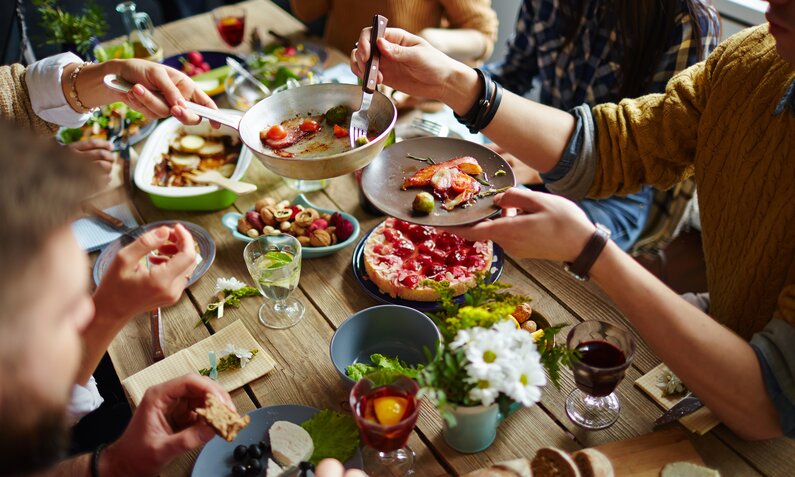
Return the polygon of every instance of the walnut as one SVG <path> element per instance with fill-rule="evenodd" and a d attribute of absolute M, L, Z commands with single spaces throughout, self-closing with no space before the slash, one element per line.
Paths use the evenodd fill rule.
<path fill-rule="evenodd" d="M 320 217 L 330 223 L 332 215 L 328 213 L 322 213 L 320 216 Z"/>
<path fill-rule="evenodd" d="M 522 324 L 528 320 L 532 314 L 532 306 L 528 303 L 522 303 L 517 305 L 515 309 L 511 315 L 516 319 L 518 323 Z"/>
<path fill-rule="evenodd" d="M 522 329 L 531 333 L 533 333 L 538 330 L 537 329 L 537 325 L 535 321 L 531 320 L 528 320 L 521 324 L 521 329 Z"/>
<path fill-rule="evenodd" d="M 292 215 L 292 210 L 290 209 L 278 209 L 274 212 L 274 216 L 277 222 L 285 223 L 283 222 L 288 221 L 289 221 Z"/>
<path fill-rule="evenodd" d="M 279 229 L 283 232 L 287 232 L 291 229 L 292 225 L 289 221 L 284 221 L 279 223 Z"/>
<path fill-rule="evenodd" d="M 331 233 L 331 237 L 332 241 L 331 240 L 331 245 L 334 245 L 338 243 L 338 239 L 336 234 L 335 233 Z"/>
<path fill-rule="evenodd" d="M 330 226 L 325 229 L 329 234 L 335 234 L 336 228 L 337 227 L 331 226 Z"/>
<path fill-rule="evenodd" d="M 255 203 L 255 210 L 260 210 L 267 207 L 276 205 L 276 200 L 270 197 L 266 197 L 259 200 Z"/>
<path fill-rule="evenodd" d="M 301 226 L 297 220 L 292 224 L 291 231 L 291 232 L 297 236 L 307 235 L 306 234 L 306 228 Z"/>
<path fill-rule="evenodd" d="M 276 222 L 275 214 L 275 210 L 272 206 L 269 206 L 259 209 L 259 212 L 263 222 L 267 226 L 273 226 Z"/>
<path fill-rule="evenodd" d="M 275 207 L 276 207 L 277 210 L 282 209 L 286 209 L 290 207 L 290 202 L 287 200 L 282 200 L 277 203 Z"/>
<path fill-rule="evenodd" d="M 315 220 L 319 218 L 319 214 L 316 210 L 311 208 L 307 208 L 298 213 L 295 217 L 296 223 L 305 228 L 311 225 Z"/>
<path fill-rule="evenodd" d="M 309 237 L 305 236 L 299 236 L 297 238 L 303 248 L 304 247 L 311 246 L 311 240 Z"/>
<path fill-rule="evenodd" d="M 311 246 L 317 247 L 322 246 L 329 246 L 332 241 L 331 235 L 325 230 L 321 229 L 316 229 L 318 230 L 313 231 L 310 237 L 310 242 Z"/>

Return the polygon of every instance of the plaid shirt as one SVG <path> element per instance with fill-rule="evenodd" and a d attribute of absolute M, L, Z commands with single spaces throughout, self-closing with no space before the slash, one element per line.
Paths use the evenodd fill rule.
<path fill-rule="evenodd" d="M 503 62 L 487 66 L 487 70 L 508 90 L 523 95 L 530 91 L 535 77 L 541 82 L 540 102 L 566 111 L 584 103 L 592 105 L 620 101 L 619 86 L 621 59 L 621 48 L 614 22 L 603 20 L 599 8 L 599 0 L 588 1 L 578 38 L 561 51 L 566 30 L 565 21 L 558 8 L 559 0 L 523 0 L 515 31 L 508 43 L 509 50 Z M 703 32 L 700 38 L 693 38 L 692 20 L 684 1 L 680 1 L 680 11 L 676 17 L 676 25 L 670 34 L 665 52 L 652 78 L 647 93 L 662 93 L 668 81 L 674 74 L 704 59 L 698 57 L 697 45 L 701 43 L 705 56 L 717 46 L 720 23 L 717 12 L 711 7 L 708 14 L 697 19 Z"/>

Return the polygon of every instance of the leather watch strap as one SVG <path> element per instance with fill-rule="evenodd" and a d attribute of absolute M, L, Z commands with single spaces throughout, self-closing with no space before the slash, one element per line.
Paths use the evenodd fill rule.
<path fill-rule="evenodd" d="M 610 238 L 611 234 L 610 230 L 604 226 L 597 223 L 595 232 L 577 258 L 572 262 L 566 262 L 564 268 L 577 279 L 585 282 L 589 277 L 588 273 Z"/>

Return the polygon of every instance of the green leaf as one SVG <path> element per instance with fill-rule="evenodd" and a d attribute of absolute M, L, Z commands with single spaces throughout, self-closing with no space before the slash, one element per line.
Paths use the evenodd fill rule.
<path fill-rule="evenodd" d="M 311 435 L 314 446 L 314 451 L 309 461 L 316 465 L 325 458 L 333 458 L 345 462 L 352 457 L 359 446 L 359 431 L 354 419 L 351 415 L 343 414 L 329 410 L 322 410 L 312 418 L 300 425 Z"/>
<path fill-rule="evenodd" d="M 61 131 L 60 135 L 61 139 L 64 144 L 69 144 L 78 141 L 82 138 L 83 134 L 83 130 L 80 128 L 69 128 Z"/>
<path fill-rule="evenodd" d="M 422 365 L 414 366 L 410 366 L 396 357 L 390 357 L 379 354 L 374 354 L 369 357 L 372 364 L 360 363 L 356 363 L 349 366 L 346 371 L 348 376 L 352 379 L 356 381 L 360 380 L 366 375 L 379 371 L 393 371 L 397 374 L 403 375 L 415 380 L 423 367 Z"/>

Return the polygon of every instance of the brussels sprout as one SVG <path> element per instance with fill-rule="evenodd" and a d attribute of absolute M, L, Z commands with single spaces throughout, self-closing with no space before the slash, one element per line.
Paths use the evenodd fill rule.
<path fill-rule="evenodd" d="M 367 137 L 365 136 L 361 136 L 356 139 L 355 144 L 357 146 L 363 146 L 369 143 L 369 141 Z"/>
<path fill-rule="evenodd" d="M 429 214 L 433 211 L 435 204 L 434 197 L 430 193 L 426 192 L 421 192 L 416 195 L 412 205 L 413 210 L 417 212 L 425 215 Z"/>
<path fill-rule="evenodd" d="M 325 117 L 328 122 L 333 125 L 344 125 L 347 119 L 349 112 L 348 108 L 343 105 L 338 105 L 330 109 L 325 113 Z"/>

